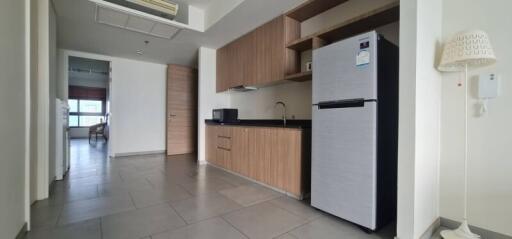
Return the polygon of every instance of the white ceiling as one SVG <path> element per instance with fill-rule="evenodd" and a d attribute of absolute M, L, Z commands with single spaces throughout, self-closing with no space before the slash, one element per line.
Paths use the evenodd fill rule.
<path fill-rule="evenodd" d="M 305 0 L 246 0 L 239 5 L 203 33 L 188 30 L 184 30 L 174 39 L 170 40 L 154 37 L 144 34 L 96 23 L 94 19 L 95 13 L 95 4 L 86 0 L 53 0 L 57 15 L 58 27 L 58 44 L 60 48 L 134 59 L 139 60 L 168 64 L 168 63 L 194 66 L 197 65 L 197 53 L 200 46 L 215 48 L 220 47 L 299 4 Z M 216 0 L 181 0 L 204 10 Z M 144 53 L 141 57 L 135 52 L 144 49 Z M 144 40 L 151 41 L 145 48 Z"/>
<path fill-rule="evenodd" d="M 191 5 L 197 7 L 201 9 L 206 10 L 212 2 L 215 2 L 215 0 L 181 0 L 181 2 L 185 2 L 189 5 Z M 224 0 L 220 0 L 222 1 Z"/>

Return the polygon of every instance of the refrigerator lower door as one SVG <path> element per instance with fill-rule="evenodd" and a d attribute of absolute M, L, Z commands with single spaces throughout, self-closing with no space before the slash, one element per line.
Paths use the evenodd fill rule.
<path fill-rule="evenodd" d="M 365 102 L 363 106 L 351 105 L 339 108 L 314 106 L 312 124 L 312 165 L 311 204 L 317 208 L 372 230 L 376 229 L 376 179 L 377 139 L 377 102 Z"/>

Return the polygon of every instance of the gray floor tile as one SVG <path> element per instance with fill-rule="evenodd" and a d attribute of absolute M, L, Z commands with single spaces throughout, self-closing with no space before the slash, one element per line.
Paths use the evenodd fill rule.
<path fill-rule="evenodd" d="M 58 223 L 61 225 L 77 222 L 100 217 L 126 211 L 135 209 L 131 199 L 129 196 L 117 196 L 113 197 L 101 197 L 99 198 L 81 201 L 71 203 L 64 206 Z"/>
<path fill-rule="evenodd" d="M 353 224 L 338 218 L 331 216 L 322 216 L 317 219 L 293 230 L 288 233 L 299 239 L 314 239 L 318 238 L 331 239 L 347 238 L 360 239 L 391 239 L 394 237 L 394 233 L 389 233 L 385 230 L 381 232 L 377 233 L 369 234 L 361 230 L 360 228 Z"/>
<path fill-rule="evenodd" d="M 155 205 L 167 202 L 172 202 L 184 200 L 192 197 L 193 196 L 181 187 L 177 185 L 170 185 L 165 188 L 153 189 L 139 190 L 131 192 L 130 193 L 132 197 L 137 208 L 141 208 L 153 205 Z"/>
<path fill-rule="evenodd" d="M 191 177 L 187 174 L 184 172 L 179 172 L 177 173 L 171 173 L 159 175 L 149 175 L 145 178 L 156 188 L 164 188 L 170 185 L 182 184 L 191 183 L 198 181 L 196 178 Z"/>
<path fill-rule="evenodd" d="M 184 155 L 168 157 L 164 155 L 141 155 L 109 159 L 101 142 L 88 144 L 87 140 L 72 140 L 71 171 L 66 179 L 55 183 L 51 198 L 36 203 L 31 207 L 33 231 L 29 233 L 27 238 L 64 238 L 93 239 L 126 238 L 130 239 L 195 238 L 206 238 L 210 239 L 223 238 L 269 238 L 290 239 L 313 238 L 362 238 L 366 239 L 391 238 L 395 230 L 392 226 L 373 234 L 362 233 L 357 226 L 311 208 L 308 204 L 288 197 L 243 178 L 208 165 L 197 165 L 194 155 Z M 186 225 L 185 221 L 192 224 Z"/>
<path fill-rule="evenodd" d="M 275 206 L 267 202 L 259 204 L 250 207 L 238 210 L 224 216 L 223 217 L 232 225 L 252 239 L 267 239 L 279 236 L 291 230 L 296 227 L 300 226 L 306 222 L 306 220 L 285 210 Z"/>
<path fill-rule="evenodd" d="M 275 205 L 301 217 L 310 220 L 318 217 L 322 215 L 322 212 L 310 206 L 307 202 L 303 201 L 300 201 L 293 198 L 284 196 L 270 201 L 269 202 Z"/>
<path fill-rule="evenodd" d="M 233 188 L 219 191 L 219 193 L 244 206 L 248 206 L 273 199 L 284 195 L 272 190 L 256 184 L 252 184 L 250 185 L 246 185 L 240 186 Z"/>
<path fill-rule="evenodd" d="M 188 223 L 192 223 L 231 212 L 232 211 L 241 208 L 242 206 L 231 200 L 219 194 L 215 193 L 216 194 L 210 194 L 202 195 L 195 197 L 182 201 L 176 202 L 171 204 L 176 210 Z"/>
<path fill-rule="evenodd" d="M 220 218 L 214 218 L 190 225 L 186 227 L 164 233 L 152 236 L 152 239 L 246 239 L 246 237 L 230 225 L 225 221 Z"/>
<path fill-rule="evenodd" d="M 144 208 L 103 217 L 101 221 L 102 227 L 103 239 L 137 239 L 154 234 L 160 233 L 187 225 L 176 212 L 167 204 Z"/>
<path fill-rule="evenodd" d="M 39 201 L 33 205 L 34 208 L 40 207 L 55 206 L 61 206 L 65 204 L 77 201 L 91 199 L 96 198 L 99 196 L 96 184 L 92 185 L 87 185 L 72 187 L 54 187 L 49 198 L 44 200 Z"/>
<path fill-rule="evenodd" d="M 220 172 L 215 176 L 229 183 L 237 186 L 253 184 L 254 182 L 251 181 L 242 177 L 226 172 Z"/>
<path fill-rule="evenodd" d="M 32 207 L 31 210 L 31 227 L 34 229 L 45 227 L 53 227 L 57 225 L 57 222 L 59 217 L 62 210 L 62 206 L 48 206 L 44 207 Z"/>
<path fill-rule="evenodd" d="M 107 183 L 118 182 L 122 182 L 122 181 L 121 177 L 117 174 L 102 174 L 104 175 L 99 175 L 74 179 L 69 180 L 67 183 L 67 187 L 72 188 L 77 188 L 90 185 L 94 185 Z"/>
<path fill-rule="evenodd" d="M 297 238 L 290 234 L 286 233 L 287 234 L 284 234 L 278 237 L 275 238 L 277 239 L 297 239 Z"/>
<path fill-rule="evenodd" d="M 98 191 L 100 196 L 112 196 L 128 194 L 132 192 L 140 190 L 153 189 L 154 187 L 145 179 L 139 179 L 137 180 L 131 180 L 128 182 L 123 181 L 123 182 L 110 183 L 102 184 L 98 185 Z"/>
<path fill-rule="evenodd" d="M 180 184 L 183 188 L 193 195 L 208 194 L 217 192 L 225 189 L 234 188 L 235 186 L 224 181 L 219 179 L 210 179 L 206 180 L 197 180 L 193 182 L 185 183 Z"/>
<path fill-rule="evenodd" d="M 95 219 L 78 223 L 52 228 L 36 229 L 32 231 L 27 234 L 26 239 L 82 239 L 101 239 L 100 219 Z"/>

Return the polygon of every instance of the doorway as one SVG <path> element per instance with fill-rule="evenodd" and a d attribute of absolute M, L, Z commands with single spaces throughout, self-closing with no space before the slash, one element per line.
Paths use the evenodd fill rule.
<path fill-rule="evenodd" d="M 68 121 L 70 144 L 69 167 L 71 170 L 76 166 L 82 167 L 90 164 L 94 164 L 107 159 L 108 151 L 108 144 L 110 136 L 110 97 L 111 69 L 110 62 L 106 61 L 73 56 L 68 56 L 68 100 L 69 110 Z"/>

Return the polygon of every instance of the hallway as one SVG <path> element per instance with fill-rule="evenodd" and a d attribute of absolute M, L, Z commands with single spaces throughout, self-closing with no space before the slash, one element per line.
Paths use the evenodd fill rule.
<path fill-rule="evenodd" d="M 38 202 L 32 206 L 32 231 L 27 235 L 26 239 L 61 238 L 86 239 L 106 239 L 117 238 L 121 239 L 210 238 L 279 238 L 283 239 L 306 238 L 392 238 L 394 227 L 389 226 L 377 234 L 366 234 L 356 226 L 322 213 L 303 203 L 234 175 L 225 172 L 210 166 L 195 164 L 195 156 L 186 155 L 167 158 L 163 155 L 132 156 L 113 159 L 107 159 L 105 144 L 101 143 L 89 145 L 87 140 L 73 140 L 71 147 L 71 170 L 66 179 L 55 184 L 50 199 Z"/>

